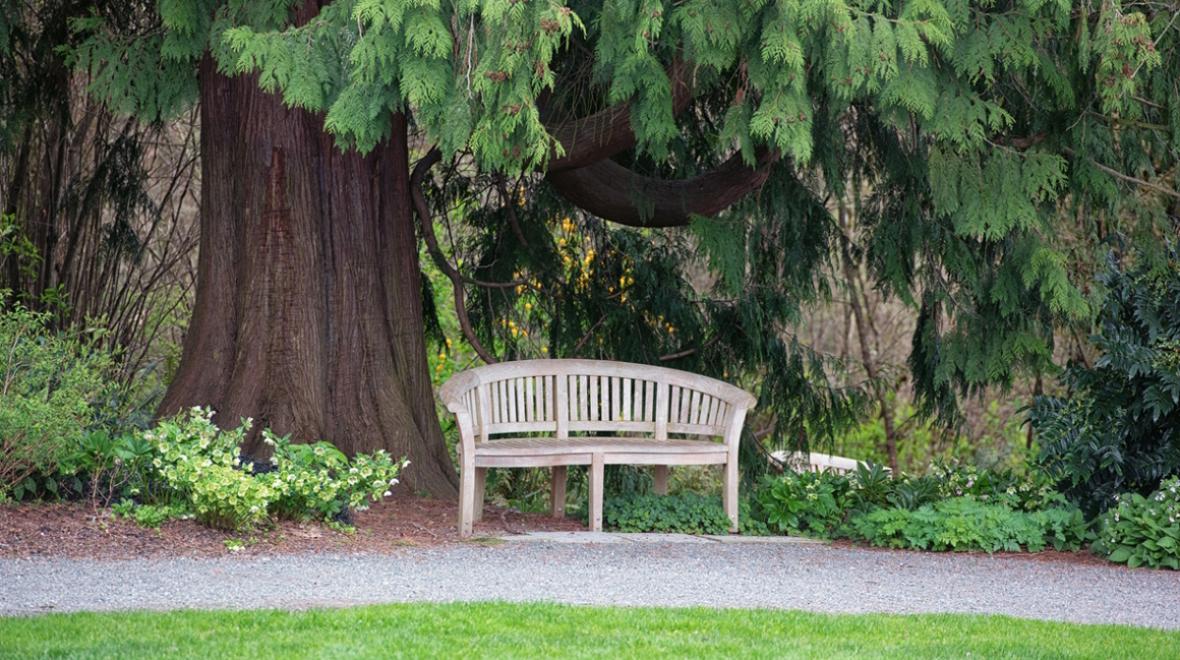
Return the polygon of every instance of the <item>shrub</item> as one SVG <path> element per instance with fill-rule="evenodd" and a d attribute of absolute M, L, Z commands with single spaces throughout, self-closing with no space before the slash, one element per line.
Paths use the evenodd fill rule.
<path fill-rule="evenodd" d="M 724 511 L 721 498 L 685 492 L 672 495 L 631 494 L 605 499 L 603 512 L 604 527 L 622 532 L 650 532 L 700 534 L 728 534 L 730 521 Z M 766 535 L 766 528 L 753 516 L 747 503 L 742 501 L 739 518 L 741 533 L 749 535 Z"/>
<path fill-rule="evenodd" d="M 964 496 L 972 496 L 983 502 L 990 502 L 1003 504 L 1013 509 L 1032 511 L 1067 505 L 1068 501 L 1055 487 L 1055 480 L 1040 470 L 1027 470 L 1021 473 L 1011 470 L 981 470 L 973 466 L 946 465 L 934 465 L 931 470 L 931 476 L 938 482 L 939 494 L 942 499 Z"/>
<path fill-rule="evenodd" d="M 271 507 L 272 512 L 280 517 L 302 519 L 314 517 L 328 521 L 341 519 L 349 509 L 363 510 L 369 501 L 376 501 L 391 494 L 390 489 L 398 483 L 397 475 L 409 462 L 404 460 L 396 462 L 386 451 L 380 450 L 370 455 L 359 454 L 351 460 L 330 443 L 322 441 L 312 444 L 292 444 L 287 437 L 279 437 L 264 429 L 264 441 L 274 448 L 273 465 L 275 469 L 258 476 L 261 481 L 270 485 L 278 495 Z"/>
<path fill-rule="evenodd" d="M 1099 333 L 1091 339 L 1103 354 L 1092 365 L 1072 364 L 1065 373 L 1068 396 L 1037 398 L 1030 415 L 1041 449 L 1040 462 L 1064 481 L 1068 496 L 1093 515 L 1115 504 L 1115 494 L 1132 491 L 1146 496 L 1163 478 L 1180 473 L 1180 305 L 1180 259 L 1173 248 L 1164 264 L 1145 263 L 1123 271 L 1112 257 L 1108 271 L 1098 280 L 1109 291 L 1099 318 Z"/>
<path fill-rule="evenodd" d="M 1095 541 L 1092 545 L 1093 550 L 1115 562 L 1124 563 L 1133 568 L 1142 565 L 1180 570 L 1180 477 L 1172 477 L 1161 482 L 1158 489 L 1147 497 L 1134 493 L 1119 496 L 1117 506 L 1107 511 L 1098 521 Z"/>
<path fill-rule="evenodd" d="M 222 431 L 211 420 L 212 410 L 195 408 L 186 415 L 164 421 L 143 435 L 154 446 L 156 454 L 152 464 L 173 492 L 187 501 L 197 520 L 214 527 L 233 530 L 247 530 L 265 521 L 268 517 L 270 504 L 278 496 L 274 489 L 254 478 L 248 465 L 242 466 L 238 453 L 240 444 L 249 428 L 250 421 L 246 420 L 236 430 Z"/>
<path fill-rule="evenodd" d="M 902 475 L 893 481 L 891 491 L 887 498 L 889 505 L 911 511 L 939 500 L 941 496 L 941 482 L 937 477 L 930 475 L 917 476 L 907 475 Z"/>
<path fill-rule="evenodd" d="M 831 536 L 842 523 L 849 505 L 850 480 L 845 477 L 829 472 L 805 472 L 797 473 L 789 471 L 780 476 L 767 476 L 757 490 L 755 498 L 769 530 L 778 533 L 808 535 L 826 538 Z"/>
<path fill-rule="evenodd" d="M 1031 512 L 1015 511 L 1002 504 L 986 503 L 971 497 L 956 497 L 923 506 L 913 511 L 901 508 L 879 509 L 853 517 L 849 524 L 854 537 L 878 546 L 936 551 L 955 550 L 982 550 L 990 553 L 1000 551 L 1017 552 L 1023 549 L 1036 553 L 1050 546 L 1058 550 L 1076 550 L 1086 538 L 1086 523 L 1078 508 L 1054 508 Z"/>
<path fill-rule="evenodd" d="M 378 451 L 371 455 L 359 454 L 351 460 L 328 442 L 298 445 L 263 429 L 264 440 L 275 449 L 275 462 L 271 469 L 255 474 L 255 465 L 241 460 L 238 449 L 252 423 L 248 418 L 236 429 L 224 431 L 212 423 L 212 410 L 195 408 L 186 413 L 162 422 L 144 435 L 154 448 L 153 466 L 174 496 L 186 502 L 189 510 L 203 523 L 223 529 L 247 531 L 267 521 L 271 516 L 299 519 L 317 518 L 331 520 L 341 517 L 348 508 L 362 508 L 367 501 L 390 495 L 389 489 L 397 483 L 396 475 L 409 461 L 393 461 L 385 451 Z"/>
<path fill-rule="evenodd" d="M 58 481 L 46 482 L 38 476 L 55 475 L 95 421 L 96 413 L 93 404 L 110 386 L 109 371 L 114 363 L 110 355 L 98 349 L 85 333 L 57 332 L 51 328 L 49 315 L 32 311 L 10 301 L 4 292 L 0 292 L 0 443 L 0 495 L 9 495 L 17 499 L 57 489 Z"/>

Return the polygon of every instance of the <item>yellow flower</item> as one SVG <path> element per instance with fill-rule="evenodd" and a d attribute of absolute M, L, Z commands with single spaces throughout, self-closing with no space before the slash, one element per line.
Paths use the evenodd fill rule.
<path fill-rule="evenodd" d="M 526 302 L 524 305 L 526 312 L 532 310 L 532 305 L 530 302 Z"/>

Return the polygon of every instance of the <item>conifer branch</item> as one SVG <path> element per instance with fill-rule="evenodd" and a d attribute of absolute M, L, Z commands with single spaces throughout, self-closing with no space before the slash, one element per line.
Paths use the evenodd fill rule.
<path fill-rule="evenodd" d="M 631 125 L 631 102 L 625 102 L 581 118 L 547 126 L 547 130 L 562 147 L 564 154 L 549 161 L 547 170 L 552 173 L 580 168 L 611 157 L 634 146 L 637 140 Z M 692 91 L 688 83 L 687 65 L 681 59 L 675 59 L 667 72 L 672 91 L 672 115 L 678 114 L 686 108 L 692 97 Z"/>
<path fill-rule="evenodd" d="M 667 180 L 641 175 L 611 160 L 605 160 L 574 170 L 548 173 L 547 179 L 562 196 L 584 210 L 615 223 L 638 227 L 658 228 L 688 225 L 693 215 L 711 216 L 725 209 L 760 187 L 769 176 L 772 166 L 780 158 L 777 150 L 764 149 L 757 151 L 755 167 L 747 166 L 739 152 L 712 171 L 682 180 Z"/>

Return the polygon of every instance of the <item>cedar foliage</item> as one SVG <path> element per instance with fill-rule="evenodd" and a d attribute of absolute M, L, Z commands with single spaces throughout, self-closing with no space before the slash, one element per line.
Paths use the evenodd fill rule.
<path fill-rule="evenodd" d="M 848 251 L 869 267 L 878 287 L 919 310 L 910 365 L 923 406 L 953 416 L 956 397 L 989 384 L 1007 385 L 1025 369 L 1049 370 L 1056 324 L 1088 322 L 1095 307 L 1066 264 L 1092 263 L 1101 239 L 1125 228 L 1147 249 L 1176 222 L 1176 166 L 1180 152 L 1180 67 L 1174 4 L 1114 0 L 1072 3 L 1061 0 L 720 0 L 579 2 L 504 0 L 336 0 L 298 26 L 290 20 L 295 0 L 163 0 L 138 24 L 97 13 L 74 24 L 85 40 L 73 52 L 77 65 L 90 73 L 93 91 L 113 107 L 151 118 L 169 117 L 194 98 L 196 62 L 208 51 L 224 72 L 252 75 L 291 106 L 323 112 L 341 148 L 367 150 L 388 137 L 391 112 L 410 112 L 419 144 L 439 147 L 445 170 L 425 182 L 433 211 L 464 220 L 448 251 L 476 279 L 528 283 L 466 292 L 479 336 L 507 357 L 537 354 L 539 333 L 551 355 L 597 355 L 666 363 L 756 384 L 777 438 L 835 429 L 861 402 L 859 391 L 829 384 L 839 365 L 793 340 L 791 329 L 802 303 L 829 295 L 828 262 L 843 237 L 833 217 L 836 200 L 853 206 L 868 230 Z M 695 218 L 688 232 L 616 228 L 571 206 L 542 179 L 547 163 L 564 152 L 546 126 L 626 102 L 636 145 L 614 159 L 642 174 L 679 179 L 707 171 L 737 151 L 751 165 L 763 151 L 779 158 L 762 188 L 716 218 Z M 678 115 L 669 73 L 683 62 L 693 97 Z M 689 267 L 699 255 L 717 275 L 712 282 L 690 282 Z"/>

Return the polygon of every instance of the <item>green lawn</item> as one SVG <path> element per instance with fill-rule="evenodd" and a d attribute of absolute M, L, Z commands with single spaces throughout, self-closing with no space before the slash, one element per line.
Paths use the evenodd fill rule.
<path fill-rule="evenodd" d="M 1086 626 L 995 617 L 947 615 L 896 616 L 892 615 L 849 616 L 758 610 L 735 610 L 571 607 L 562 605 L 481 603 L 436 605 L 392 605 L 290 612 L 284 611 L 66 614 L 0 619 L 0 657 L 59 656 L 84 657 L 257 657 L 532 656 L 779 656 L 1012 657 L 1180 657 L 1180 633 L 1116 626 Z"/>

